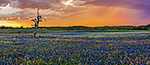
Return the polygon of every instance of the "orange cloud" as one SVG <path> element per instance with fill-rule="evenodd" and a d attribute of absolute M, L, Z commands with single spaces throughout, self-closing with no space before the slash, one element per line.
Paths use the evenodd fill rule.
<path fill-rule="evenodd" d="M 41 25 L 49 26 L 53 25 L 60 26 L 68 26 L 77 25 L 92 26 L 107 26 L 105 25 L 109 26 L 124 25 L 135 25 L 136 23 L 138 24 L 147 23 L 145 22 L 144 21 L 140 19 L 139 13 L 142 13 L 142 11 L 133 9 L 129 9 L 120 7 L 113 7 L 97 6 L 92 7 L 94 6 L 91 7 L 87 7 L 89 8 L 83 12 L 82 13 L 82 14 L 75 15 L 66 17 L 66 18 L 53 19 L 49 19 L 48 22 L 44 23 L 41 23 Z M 139 22 L 140 20 L 141 22 Z"/>

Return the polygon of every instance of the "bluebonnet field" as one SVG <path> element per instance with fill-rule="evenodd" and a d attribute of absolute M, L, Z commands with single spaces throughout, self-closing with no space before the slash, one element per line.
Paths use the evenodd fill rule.
<path fill-rule="evenodd" d="M 37 38 L 33 38 L 32 39 L 31 34 L 0 34 L 0 64 L 4 65 L 9 64 L 13 65 L 28 64 L 50 65 L 51 64 L 66 64 L 70 65 L 74 64 L 85 65 L 90 64 L 88 65 L 112 64 L 120 64 L 124 65 L 133 64 L 139 64 L 146 65 L 150 64 L 150 33 L 148 32 L 102 32 L 100 33 L 62 33 L 58 34 L 54 33 L 48 34 L 39 34 Z"/>

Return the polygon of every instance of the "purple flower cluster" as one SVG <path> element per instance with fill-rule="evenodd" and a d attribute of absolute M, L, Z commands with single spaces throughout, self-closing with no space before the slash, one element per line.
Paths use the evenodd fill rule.
<path fill-rule="evenodd" d="M 0 38 L 0 64 L 4 65 L 11 64 L 9 65 L 26 64 L 48 64 L 46 65 L 53 64 L 79 64 L 84 65 L 91 64 L 89 65 L 112 64 L 124 64 L 122 65 L 131 64 L 144 64 L 142 65 L 150 64 L 150 37 L 148 36 L 121 36 L 101 37 L 91 38 L 87 38 L 80 36 L 82 37 L 70 37 L 42 38 L 12 38 L 8 37 Z"/>

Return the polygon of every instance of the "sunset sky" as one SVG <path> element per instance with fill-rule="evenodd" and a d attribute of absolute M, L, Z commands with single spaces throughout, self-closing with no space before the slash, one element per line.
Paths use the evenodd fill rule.
<path fill-rule="evenodd" d="M 41 21 L 40 26 L 73 26 L 77 25 L 86 26 L 109 26 L 128 25 L 143 25 L 150 24 L 150 0 L 0 0 L 0 26 L 4 25 L 7 26 L 30 26 L 35 24 L 31 21 L 30 20 L 36 17 L 36 12 L 38 7 L 40 10 L 40 15 L 41 15 L 48 21 L 46 22 L 42 22 Z"/>

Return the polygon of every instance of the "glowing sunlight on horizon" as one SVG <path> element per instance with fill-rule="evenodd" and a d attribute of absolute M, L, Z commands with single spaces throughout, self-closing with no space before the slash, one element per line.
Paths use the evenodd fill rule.
<path fill-rule="evenodd" d="M 10 21 L 12 22 L 6 21 L 0 21 L 0 26 L 6 26 L 19 27 L 23 25 L 16 23 L 13 21 L 14 22 Z"/>

